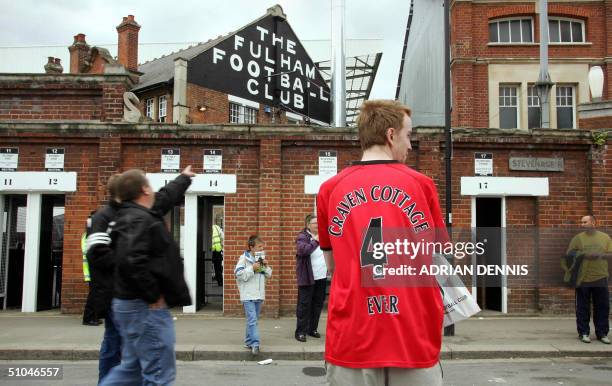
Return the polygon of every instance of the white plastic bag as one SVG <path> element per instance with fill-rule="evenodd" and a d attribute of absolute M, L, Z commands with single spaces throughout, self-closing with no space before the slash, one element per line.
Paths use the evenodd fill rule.
<path fill-rule="evenodd" d="M 459 276 L 453 274 L 449 275 L 436 275 L 437 281 L 442 293 L 444 312 L 444 327 L 451 325 L 463 320 L 467 319 L 472 316 L 481 311 L 479 306 L 465 286 Z M 451 266 L 443 255 L 433 254 L 433 263 L 440 266 L 445 265 Z"/>

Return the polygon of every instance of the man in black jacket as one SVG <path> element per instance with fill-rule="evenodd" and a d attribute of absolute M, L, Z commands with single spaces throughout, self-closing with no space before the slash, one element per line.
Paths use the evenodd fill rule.
<path fill-rule="evenodd" d="M 163 220 L 164 210 L 155 210 L 157 200 L 143 172 L 139 170 L 130 170 L 121 174 L 116 183 L 117 193 L 122 203 L 117 215 L 112 237 L 114 246 L 116 265 L 114 279 L 114 298 L 112 304 L 113 316 L 122 338 L 122 361 L 102 380 L 101 385 L 145 384 L 171 384 L 175 378 L 175 331 L 169 307 L 190 305 L 191 301 L 188 288 L 184 279 L 183 264 L 178 245 L 174 241 Z M 173 203 L 180 201 L 194 176 L 189 165 L 180 177 L 164 188 Z"/>
<path fill-rule="evenodd" d="M 120 206 L 120 201 L 115 184 L 120 174 L 114 174 L 109 180 L 107 185 L 108 193 L 110 198 L 107 204 L 96 212 L 91 219 L 91 224 L 88 230 L 87 249 L 87 258 L 89 262 L 92 282 L 93 310 L 105 320 L 105 330 L 99 356 L 99 382 L 107 375 L 111 368 L 119 364 L 121 360 L 121 337 L 112 317 L 111 303 L 114 289 L 114 272 L 116 264 L 114 245 L 111 245 L 111 234 Z M 155 196 L 155 200 L 152 210 L 163 216 L 175 206 L 179 204 L 184 196 L 184 184 L 193 174 L 188 166 L 179 177 L 161 189 Z"/>

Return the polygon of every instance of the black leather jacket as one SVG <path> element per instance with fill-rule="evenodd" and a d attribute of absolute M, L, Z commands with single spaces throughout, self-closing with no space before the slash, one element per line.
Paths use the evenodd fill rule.
<path fill-rule="evenodd" d="M 151 210 L 132 202 L 123 203 L 117 214 L 116 224 L 112 233 L 116 262 L 114 290 L 114 296 L 121 299 L 141 299 L 149 303 L 155 303 L 163 294 L 166 304 L 170 307 L 191 305 L 191 300 L 188 288 L 184 279 L 183 260 L 180 254 L 180 250 L 164 223 L 163 216 L 173 206 L 180 201 L 192 181 L 189 177 L 181 175 L 158 193 L 156 197 L 155 205 Z"/>

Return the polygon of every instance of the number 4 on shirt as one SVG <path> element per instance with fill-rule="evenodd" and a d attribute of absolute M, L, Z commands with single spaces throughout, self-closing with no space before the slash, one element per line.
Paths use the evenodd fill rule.
<path fill-rule="evenodd" d="M 374 278 L 382 278 L 384 275 L 382 268 L 387 262 L 387 257 L 384 249 L 379 247 L 380 249 L 377 256 L 375 256 L 374 246 L 377 244 L 381 246 L 383 245 L 382 232 L 382 217 L 370 218 L 368 229 L 362 242 L 360 257 L 361 267 L 372 266 L 374 267 L 373 272 Z"/>

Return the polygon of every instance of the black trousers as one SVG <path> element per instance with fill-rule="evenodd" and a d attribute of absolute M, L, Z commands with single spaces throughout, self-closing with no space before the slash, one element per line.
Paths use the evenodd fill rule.
<path fill-rule="evenodd" d="M 223 286 L 223 268 L 222 264 L 223 258 L 223 253 L 222 251 L 216 252 L 218 251 L 213 251 L 212 254 L 212 260 L 214 271 L 215 278 L 218 284 L 218 286 Z"/>
<path fill-rule="evenodd" d="M 593 304 L 593 321 L 595 328 L 595 332 L 598 339 L 609 334 L 609 293 L 607 280 L 606 278 L 592 282 L 582 283 L 581 286 L 576 288 L 576 314 L 577 330 L 579 335 L 589 335 L 590 331 L 589 325 L 590 319 L 591 299 Z"/>
<path fill-rule="evenodd" d="M 92 284 L 91 282 L 88 282 L 88 286 L 89 290 L 84 310 L 83 319 L 85 323 L 94 321 L 98 323 L 99 319 L 95 312 L 94 305 L 95 300 L 93 295 Z"/>
<path fill-rule="evenodd" d="M 326 278 L 322 279 L 316 280 L 313 285 L 303 286 L 298 286 L 298 296 L 296 312 L 297 320 L 295 335 L 303 334 L 305 335 L 317 331 L 320 316 L 323 306 L 325 298 L 326 284 L 327 286 Z"/>

